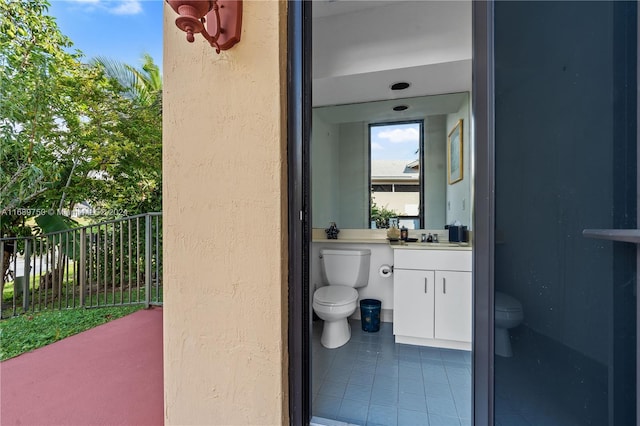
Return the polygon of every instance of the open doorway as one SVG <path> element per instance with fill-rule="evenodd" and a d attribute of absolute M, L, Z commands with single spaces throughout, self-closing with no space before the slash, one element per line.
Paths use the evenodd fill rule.
<path fill-rule="evenodd" d="M 311 336 L 311 375 L 312 423 L 340 422 L 367 425 L 471 424 L 471 260 L 472 206 L 470 110 L 471 94 L 471 2 L 313 1 L 313 110 L 310 155 L 311 170 L 312 232 L 309 265 L 309 306 L 314 315 Z M 327 318 L 319 305 L 342 302 L 318 295 L 317 291 L 332 286 L 327 270 L 336 251 L 366 258 L 367 280 L 345 290 L 353 311 L 345 314 L 348 331 L 337 340 L 327 336 Z M 410 124 L 408 130 L 398 127 L 388 138 L 397 141 L 412 137 L 416 144 L 403 167 L 408 182 L 392 182 L 393 176 L 376 176 L 372 129 L 385 129 L 393 132 L 398 123 Z M 393 211 L 398 228 L 406 228 L 407 245 L 392 245 L 388 239 L 389 221 L 374 222 L 371 199 L 378 203 L 389 186 L 393 194 L 417 196 L 396 209 L 389 199 L 379 206 Z M 379 327 L 372 329 L 362 325 L 370 320 L 360 301 L 379 301 Z M 334 222 L 340 230 L 337 240 L 328 240 L 325 230 Z M 448 224 L 462 231 L 449 240 Z M 338 274 L 346 271 L 349 266 L 339 266 Z"/>

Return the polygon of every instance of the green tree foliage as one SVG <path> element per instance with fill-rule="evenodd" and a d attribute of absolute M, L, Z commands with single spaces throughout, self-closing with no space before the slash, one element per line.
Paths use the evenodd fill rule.
<path fill-rule="evenodd" d="M 130 65 L 102 58 L 95 59 L 93 63 L 104 71 L 105 75 L 118 85 L 123 96 L 130 101 L 129 109 L 121 118 L 119 130 L 127 142 L 119 147 L 119 161 L 111 163 L 104 169 L 110 178 L 110 184 L 104 187 L 105 192 L 100 195 L 108 209 L 126 210 L 130 213 L 139 213 L 162 210 L 161 190 L 162 186 L 162 78 L 159 68 L 147 53 L 142 57 L 142 66 L 140 70 Z"/>
<path fill-rule="evenodd" d="M 385 207 L 381 207 L 376 204 L 372 197 L 371 202 L 370 214 L 371 220 L 375 220 L 377 228 L 389 228 L 389 219 L 393 217 L 397 217 L 398 213 Z"/>
<path fill-rule="evenodd" d="M 117 78 L 103 60 L 87 64 L 81 52 L 73 50 L 73 44 L 58 28 L 54 18 L 47 14 L 49 3 L 45 0 L 14 0 L 0 2 L 0 236 L 29 235 L 32 231 L 25 219 L 46 212 L 59 213 L 72 210 L 77 203 L 87 201 L 106 216 L 125 211 L 132 214 L 161 209 L 161 141 L 162 81 L 159 68 L 148 55 L 144 56 L 142 70 L 124 65 L 135 78 L 128 81 Z M 3 261 L 2 276 L 6 268 Z"/>
<path fill-rule="evenodd" d="M 148 54 L 144 56 L 142 70 L 101 59 L 90 64 L 82 63 L 82 53 L 71 51 L 72 43 L 58 28 L 53 18 L 47 15 L 48 3 L 44 0 L 0 2 L 0 211 L 0 235 L 15 234 L 23 225 L 24 210 L 14 214 L 18 208 L 27 209 L 25 213 L 67 209 L 71 210 L 77 202 L 87 201 L 104 212 L 116 210 L 137 213 L 161 209 L 161 135 L 162 81 L 159 69 Z M 118 68 L 128 71 L 128 79 L 117 74 Z"/>

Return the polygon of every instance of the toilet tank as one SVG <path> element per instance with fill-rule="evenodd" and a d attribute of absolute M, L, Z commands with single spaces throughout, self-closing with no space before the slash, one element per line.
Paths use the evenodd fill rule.
<path fill-rule="evenodd" d="M 367 249 L 321 249 L 320 253 L 323 273 L 328 285 L 340 285 L 352 287 L 362 287 L 368 284 L 370 264 L 370 259 L 371 251 Z"/>

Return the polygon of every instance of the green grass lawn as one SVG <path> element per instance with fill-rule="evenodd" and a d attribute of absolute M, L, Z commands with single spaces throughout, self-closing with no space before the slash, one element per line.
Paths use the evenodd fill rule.
<path fill-rule="evenodd" d="M 92 328 L 136 311 L 142 309 L 143 305 L 124 306 L 84 309 L 80 308 L 51 311 L 44 311 L 36 313 L 29 313 L 0 321 L 0 360 L 5 360 Z"/>

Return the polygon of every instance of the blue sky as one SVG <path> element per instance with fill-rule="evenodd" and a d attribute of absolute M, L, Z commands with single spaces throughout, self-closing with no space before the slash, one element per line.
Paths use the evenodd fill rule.
<path fill-rule="evenodd" d="M 376 126 L 371 127 L 371 160 L 394 160 L 399 159 L 411 161 L 418 158 L 419 137 L 419 124 L 415 123 L 403 124 Z"/>
<path fill-rule="evenodd" d="M 49 14 L 55 17 L 61 31 L 73 41 L 75 48 L 81 50 L 86 56 L 87 60 L 97 56 L 102 56 L 138 67 L 143 53 L 149 53 L 153 58 L 155 63 L 162 67 L 162 20 L 163 0 L 50 0 Z"/>

